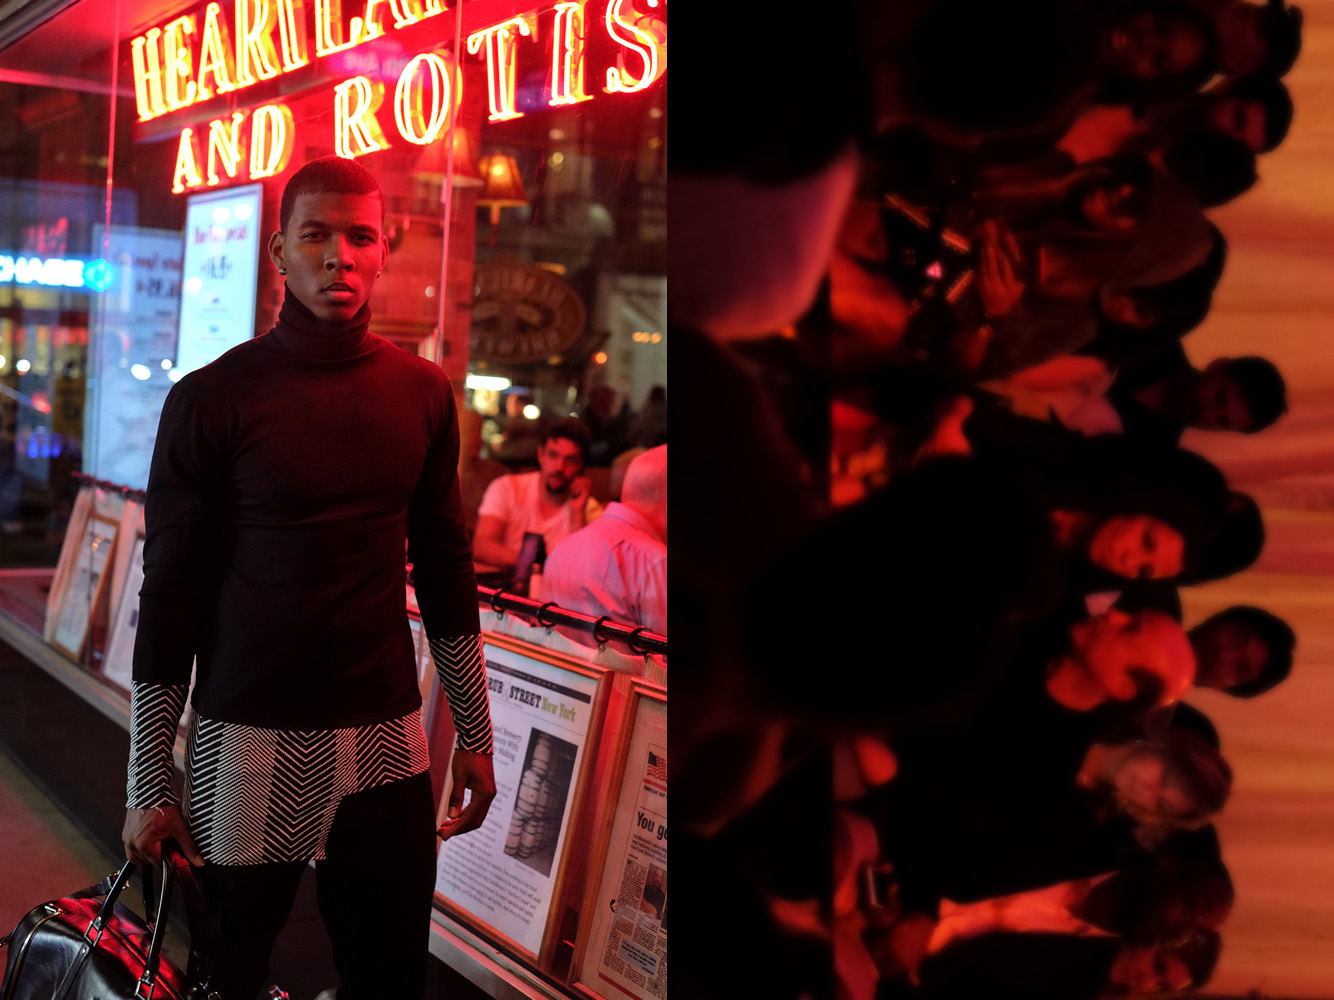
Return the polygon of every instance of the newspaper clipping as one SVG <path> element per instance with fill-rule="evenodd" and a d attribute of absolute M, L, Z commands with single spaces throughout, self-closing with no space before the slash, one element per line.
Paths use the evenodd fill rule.
<path fill-rule="evenodd" d="M 487 644 L 485 650 L 494 738 L 497 794 L 483 827 L 470 835 L 449 840 L 442 848 L 438 866 L 436 891 L 534 954 L 538 953 L 555 889 L 575 785 L 594 708 L 598 679 L 521 653 Z"/>
<path fill-rule="evenodd" d="M 602 996 L 660 1000 L 667 994 L 667 797 L 666 704 L 657 698 L 641 695 L 616 809 L 605 868 L 596 905 L 581 977 Z"/>

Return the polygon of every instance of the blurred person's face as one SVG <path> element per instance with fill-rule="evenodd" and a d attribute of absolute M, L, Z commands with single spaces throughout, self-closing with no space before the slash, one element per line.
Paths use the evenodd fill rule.
<path fill-rule="evenodd" d="M 338 322 L 350 320 L 368 300 L 377 278 L 387 262 L 388 244 L 382 228 L 383 202 L 378 194 L 308 193 L 297 196 L 286 230 L 273 234 L 269 242 L 269 255 L 274 264 L 285 269 L 287 290 L 321 320 Z"/>
<path fill-rule="evenodd" d="M 583 471 L 583 459 L 578 444 L 565 438 L 550 438 L 540 448 L 538 454 L 539 467 L 544 487 L 550 495 L 562 497 L 568 493 L 574 479 Z"/>
<path fill-rule="evenodd" d="M 1108 45 L 1109 67 L 1116 74 L 1138 80 L 1154 80 L 1186 72 L 1200 61 L 1205 51 L 1205 42 L 1196 26 L 1170 12 L 1149 10 L 1134 14 L 1124 20 L 1111 31 Z"/>
<path fill-rule="evenodd" d="M 1227 373 L 1226 359 L 1216 359 L 1203 370 L 1195 385 L 1188 416 L 1190 426 L 1206 430 L 1245 431 L 1254 425 L 1254 418 L 1240 387 Z"/>
<path fill-rule="evenodd" d="M 1220 69 L 1232 76 L 1244 76 L 1259 70 L 1268 57 L 1268 44 L 1265 38 L 1263 25 L 1264 11 L 1261 6 L 1247 3 L 1234 3 L 1227 6 L 1217 21 L 1219 38 Z"/>
<path fill-rule="evenodd" d="M 1109 516 L 1096 528 L 1089 542 L 1088 558 L 1094 565 L 1128 579 L 1160 579 L 1178 575 L 1183 569 L 1184 541 L 1178 530 L 1149 514 Z"/>
<path fill-rule="evenodd" d="M 1173 703 L 1194 677 L 1194 658 L 1180 625 L 1166 615 L 1141 612 L 1130 614 L 1115 608 L 1102 615 L 1093 617 L 1071 626 L 1069 650 L 1049 667 L 1046 689 L 1059 703 L 1076 710 L 1088 710 L 1108 700 L 1129 701 L 1138 695 L 1140 682 L 1131 671 L 1152 674 L 1162 685 L 1161 705 Z"/>
<path fill-rule="evenodd" d="M 1261 102 L 1233 97 L 1222 97 L 1213 104 L 1209 112 L 1209 122 L 1216 130 L 1242 142 L 1254 153 L 1261 153 L 1266 143 L 1266 110 Z"/>
<path fill-rule="evenodd" d="M 1101 312 L 1112 322 L 1140 329 L 1152 326 L 1157 320 L 1156 316 L 1140 304 L 1136 298 L 1124 290 L 1111 286 L 1105 285 L 1100 287 L 1098 294 Z"/>
<path fill-rule="evenodd" d="M 1259 677 L 1271 653 L 1265 641 L 1246 623 L 1224 619 L 1199 626 L 1191 633 L 1191 642 L 1196 652 L 1197 662 L 1196 685 L 1225 690 L 1241 683 L 1248 683 Z"/>
<path fill-rule="evenodd" d="M 1192 977 L 1188 967 L 1180 958 L 1154 945 L 1138 945 L 1125 943 L 1117 954 L 1109 974 L 1109 983 L 1126 988 L 1131 992 L 1147 994 L 1186 989 L 1191 985 Z"/>
<path fill-rule="evenodd" d="M 1137 188 L 1128 182 L 1091 188 L 1083 195 L 1080 205 L 1081 212 L 1086 222 L 1094 228 L 1105 231 L 1122 232 L 1138 227 L 1139 219 L 1133 200 L 1137 194 Z"/>
<path fill-rule="evenodd" d="M 1197 804 L 1180 778 L 1158 749 L 1146 746 L 1129 754 L 1113 776 L 1112 785 L 1119 805 L 1123 811 L 1138 817 L 1150 817 L 1165 821 L 1182 820 L 1195 814 L 1198 810 Z"/>

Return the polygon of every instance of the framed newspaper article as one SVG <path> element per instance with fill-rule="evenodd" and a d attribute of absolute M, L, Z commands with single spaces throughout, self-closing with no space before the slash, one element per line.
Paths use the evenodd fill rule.
<path fill-rule="evenodd" d="M 665 1000 L 667 987 L 667 694 L 664 688 L 637 680 L 632 687 L 613 789 L 610 829 L 594 853 L 603 863 L 592 871 L 582 911 L 584 920 L 571 982 L 582 995 L 610 1000 Z"/>
<path fill-rule="evenodd" d="M 68 581 L 78 554 L 78 548 L 88 521 L 94 510 L 94 490 L 90 485 L 80 487 L 71 511 L 56 568 L 48 595 L 47 613 L 44 629 L 44 638 L 48 643 L 53 640 L 59 618 L 59 613 Z"/>
<path fill-rule="evenodd" d="M 572 830 L 581 825 L 600 726 L 606 708 L 610 672 L 519 640 L 483 633 L 494 741 L 494 764 L 497 792 L 485 822 L 477 831 L 445 841 L 439 853 L 437 872 L 437 905 L 498 945 L 540 966 L 555 935 L 557 902 L 566 896 L 565 878 Z"/>
<path fill-rule="evenodd" d="M 106 652 L 102 665 L 103 676 L 128 693 L 131 689 L 133 653 L 139 613 L 139 592 L 144 581 L 143 560 L 144 535 L 140 532 L 134 536 L 119 600 L 114 609 Z"/>
<path fill-rule="evenodd" d="M 51 645 L 75 661 L 80 661 L 92 624 L 105 596 L 109 581 L 108 569 L 119 528 L 119 521 L 92 512 L 85 523 L 60 604 Z"/>

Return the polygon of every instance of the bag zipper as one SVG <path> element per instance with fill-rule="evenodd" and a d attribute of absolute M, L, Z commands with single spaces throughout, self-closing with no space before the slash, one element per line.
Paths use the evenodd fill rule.
<path fill-rule="evenodd" d="M 45 905 L 47 913 L 36 922 L 28 933 L 22 944 L 14 954 L 17 956 L 12 967 L 13 973 L 10 984 L 1 1000 L 11 1000 L 15 984 L 18 980 L 20 971 L 26 957 L 26 953 L 33 938 L 45 922 L 63 913 L 60 908 L 51 903 Z"/>

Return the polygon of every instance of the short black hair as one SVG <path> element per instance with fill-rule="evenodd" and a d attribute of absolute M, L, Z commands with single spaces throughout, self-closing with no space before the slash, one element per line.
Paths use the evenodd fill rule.
<path fill-rule="evenodd" d="M 1267 647 L 1268 655 L 1257 678 L 1224 689 L 1226 693 L 1235 697 L 1250 698 L 1267 692 L 1287 678 L 1292 668 L 1297 635 L 1286 621 L 1263 609 L 1247 605 L 1235 605 L 1214 614 L 1191 629 L 1191 633 L 1217 623 L 1239 623 L 1253 631 Z"/>
<path fill-rule="evenodd" d="M 569 417 L 552 424 L 545 432 L 540 443 L 544 445 L 550 440 L 556 438 L 567 440 L 575 444 L 580 450 L 581 459 L 586 461 L 591 439 L 590 432 L 583 421 L 575 417 Z"/>
<path fill-rule="evenodd" d="M 1235 80 L 1219 91 L 1219 96 L 1259 103 L 1263 107 L 1265 115 L 1265 140 L 1261 152 L 1272 151 L 1285 139 L 1290 127 L 1294 110 L 1293 102 L 1286 86 L 1276 77 L 1263 74 L 1254 74 Z"/>
<path fill-rule="evenodd" d="M 1267 43 L 1267 57 L 1260 71 L 1276 77 L 1282 77 L 1290 70 L 1301 50 L 1303 17 L 1301 9 L 1297 7 L 1286 7 L 1282 0 L 1269 0 L 1260 17 L 1260 29 Z"/>
<path fill-rule="evenodd" d="M 371 172 L 356 161 L 333 155 L 311 160 L 295 172 L 288 180 L 282 193 L 280 207 L 280 230 L 285 232 L 297 199 L 300 195 L 328 193 L 368 195 L 373 194 L 380 196 L 383 211 L 384 198 L 379 183 Z"/>
<path fill-rule="evenodd" d="M 1258 179 L 1256 155 L 1243 141 L 1215 130 L 1201 128 L 1186 133 L 1175 140 L 1162 151 L 1163 164 L 1176 179 L 1191 191 L 1205 209 L 1225 204 L 1251 188 Z"/>
<path fill-rule="evenodd" d="M 1262 513 L 1257 502 L 1247 494 L 1234 490 L 1229 492 L 1219 527 L 1207 544 L 1202 558 L 1192 572 L 1187 573 L 1183 582 L 1198 583 L 1220 579 L 1240 572 L 1252 566 L 1262 551 L 1265 535 Z"/>
<path fill-rule="evenodd" d="M 1276 365 L 1265 358 L 1254 355 L 1228 359 L 1225 368 L 1226 377 L 1235 383 L 1241 391 L 1252 417 L 1252 425 L 1244 430 L 1248 433 L 1254 433 L 1271 426 L 1287 409 L 1285 380 Z"/>

